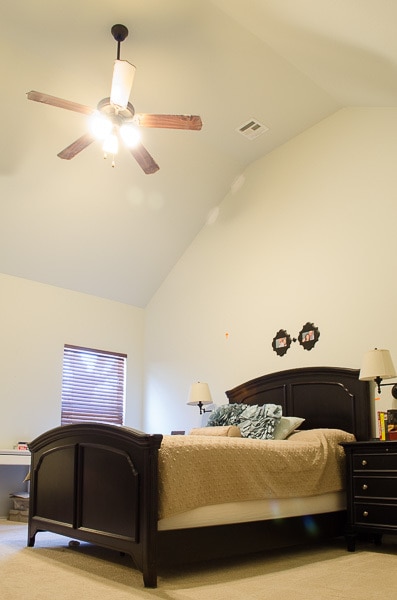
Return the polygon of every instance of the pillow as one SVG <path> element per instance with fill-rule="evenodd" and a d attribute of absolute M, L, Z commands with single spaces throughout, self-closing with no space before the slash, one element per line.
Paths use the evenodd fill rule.
<path fill-rule="evenodd" d="M 276 440 L 283 440 L 287 438 L 291 434 L 303 423 L 305 419 L 297 417 L 286 417 L 282 416 L 279 422 L 275 425 L 274 438 Z"/>
<path fill-rule="evenodd" d="M 241 437 L 241 433 L 240 428 L 234 425 L 228 426 L 214 426 L 210 427 L 194 428 L 190 431 L 190 435 L 202 435 L 236 437 Z"/>
<path fill-rule="evenodd" d="M 242 404 L 230 404 L 217 407 L 211 414 L 208 420 L 207 427 L 218 426 L 235 425 L 239 427 L 241 432 L 241 437 L 261 439 L 273 439 L 275 426 L 279 421 L 282 415 L 282 406 L 273 404 L 266 404 L 262 406 Z"/>

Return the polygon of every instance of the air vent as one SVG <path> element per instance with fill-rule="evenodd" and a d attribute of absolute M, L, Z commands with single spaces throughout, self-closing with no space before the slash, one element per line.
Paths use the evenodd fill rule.
<path fill-rule="evenodd" d="M 254 119 L 251 119 L 236 129 L 240 133 L 245 137 L 251 140 L 256 138 L 260 135 L 264 133 L 270 129 Z"/>

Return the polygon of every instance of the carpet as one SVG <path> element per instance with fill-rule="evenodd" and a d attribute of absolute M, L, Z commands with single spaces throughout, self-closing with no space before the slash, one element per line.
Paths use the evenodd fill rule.
<path fill-rule="evenodd" d="M 24 597 L 35 600 L 96 600 L 100 599 L 119 600 L 238 600 L 242 598 L 264 600 L 286 597 L 290 600 L 376 600 L 395 600 L 397 593 L 394 584 L 393 574 L 396 567 L 397 537 L 385 536 L 382 546 L 375 546 L 367 542 L 360 542 L 355 553 L 348 553 L 341 538 L 319 546 L 293 548 L 243 557 L 184 566 L 160 571 L 157 589 L 144 589 L 141 574 L 133 567 L 130 557 L 82 543 L 78 546 L 69 546 L 69 539 L 49 533 L 37 533 L 35 548 L 26 547 L 27 525 L 3 520 L 0 524 L 0 600 L 16 600 Z"/>

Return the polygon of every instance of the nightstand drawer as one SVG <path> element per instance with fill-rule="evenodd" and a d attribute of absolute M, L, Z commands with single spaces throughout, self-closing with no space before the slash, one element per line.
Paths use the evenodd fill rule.
<path fill-rule="evenodd" d="M 394 453 L 390 453 L 384 452 L 379 452 L 371 454 L 353 454 L 353 467 L 354 471 L 393 471 L 397 473 L 396 469 L 397 467 L 397 455 Z"/>
<path fill-rule="evenodd" d="M 395 504 L 383 505 L 385 504 L 355 503 L 354 508 L 354 520 L 356 525 L 365 525 L 369 526 L 372 525 L 386 527 L 397 527 L 397 505 Z"/>
<path fill-rule="evenodd" d="M 353 476 L 353 493 L 355 498 L 359 497 L 382 498 L 396 498 L 397 492 L 397 477 L 358 476 Z"/>

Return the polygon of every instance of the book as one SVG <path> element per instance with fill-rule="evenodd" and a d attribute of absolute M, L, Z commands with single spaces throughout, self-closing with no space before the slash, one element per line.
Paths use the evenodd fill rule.
<path fill-rule="evenodd" d="M 389 409 L 387 412 L 387 439 L 397 439 L 397 409 Z"/>
<path fill-rule="evenodd" d="M 387 415 L 387 411 L 378 411 L 377 415 L 378 417 L 378 427 L 379 439 L 384 441 L 384 440 L 388 439 Z"/>

